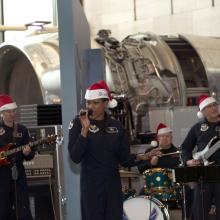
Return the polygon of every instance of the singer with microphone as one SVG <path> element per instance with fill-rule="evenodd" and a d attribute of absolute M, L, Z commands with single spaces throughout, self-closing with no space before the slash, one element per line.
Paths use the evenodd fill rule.
<path fill-rule="evenodd" d="M 122 220 L 123 208 L 123 202 L 121 182 L 119 171 L 119 165 L 126 167 L 136 166 L 140 160 L 150 159 L 157 151 L 150 154 L 136 155 L 130 154 L 129 145 L 125 130 L 120 122 L 109 117 L 105 110 L 107 108 L 113 108 L 117 106 L 117 101 L 113 99 L 105 81 L 101 80 L 88 88 L 85 95 L 86 103 L 86 109 L 81 109 L 78 116 L 70 123 L 69 130 L 69 141 L 68 148 L 70 156 L 73 162 L 81 164 L 81 196 L 82 220 Z"/>

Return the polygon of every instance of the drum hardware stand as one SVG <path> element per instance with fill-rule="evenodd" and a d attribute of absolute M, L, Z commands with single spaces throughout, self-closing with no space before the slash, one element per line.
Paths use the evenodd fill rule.
<path fill-rule="evenodd" d="M 146 196 L 150 201 L 150 211 L 149 216 L 151 216 L 152 208 L 152 200 L 153 196 L 151 194 L 153 193 L 150 193 L 150 195 Z"/>
<path fill-rule="evenodd" d="M 151 216 L 152 208 L 152 203 L 153 193 L 150 189 L 150 196 L 149 194 L 150 202 L 150 215 L 148 216 Z M 152 164 L 150 169 L 154 168 L 153 167 Z M 151 178 L 152 178 L 152 177 L 151 176 Z"/>
<path fill-rule="evenodd" d="M 13 166 L 11 167 L 12 175 L 12 179 L 14 183 L 14 187 L 15 201 L 15 208 L 16 220 L 18 220 L 18 203 L 17 190 L 17 186 L 18 172 L 16 162 L 13 162 Z"/>
<path fill-rule="evenodd" d="M 185 192 L 186 194 L 185 185 L 184 183 L 180 184 L 182 185 L 182 189 L 183 203 L 183 215 L 184 215 L 182 219 L 185 220 L 187 220 L 186 213 L 186 196 Z M 184 167 L 184 162 L 181 154 L 178 155 L 180 155 L 179 158 L 180 162 L 179 167 Z"/>
<path fill-rule="evenodd" d="M 202 208 L 202 220 L 205 220 L 204 217 L 205 216 L 204 211 L 204 195 L 203 182 L 204 184 L 202 177 L 201 177 L 198 182 L 200 182 L 198 184 L 200 187 L 201 196 Z"/>
<path fill-rule="evenodd" d="M 183 213 L 184 217 L 183 215 L 183 220 L 186 220 L 187 219 L 186 214 L 186 197 L 185 184 L 182 184 L 182 188 L 183 202 Z"/>

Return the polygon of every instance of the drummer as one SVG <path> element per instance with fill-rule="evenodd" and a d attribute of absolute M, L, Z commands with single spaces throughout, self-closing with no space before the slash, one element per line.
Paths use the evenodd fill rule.
<path fill-rule="evenodd" d="M 179 159 L 178 150 L 172 143 L 172 131 L 169 127 L 162 123 L 160 123 L 157 128 L 157 132 L 156 141 L 152 141 L 151 144 L 153 148 L 150 149 L 145 152 L 149 152 L 156 147 L 160 148 L 161 154 L 160 156 L 153 156 L 151 160 L 146 160 L 141 162 L 138 166 L 140 173 L 144 173 L 145 170 L 155 168 L 165 168 L 172 169 L 179 166 L 180 162 Z M 191 214 L 191 210 L 193 197 L 193 193 L 191 189 L 187 186 L 185 187 L 186 205 L 186 218 L 190 220 Z M 143 188 L 140 193 L 141 195 L 145 194 L 144 192 L 144 188 Z M 176 153 L 174 152 L 178 153 L 173 155 L 170 153 Z"/>
<path fill-rule="evenodd" d="M 157 128 L 157 134 L 156 141 L 152 141 L 151 144 L 152 147 L 157 147 L 161 149 L 161 156 L 153 156 L 151 160 L 146 161 L 146 160 L 141 162 L 138 166 L 140 173 L 143 173 L 145 170 L 153 168 L 171 168 L 171 169 L 178 166 L 179 164 L 179 157 L 176 155 L 169 155 L 171 153 L 177 152 L 178 151 L 176 147 L 172 144 L 172 131 L 169 127 L 162 123 L 160 123 Z M 155 148 L 151 148 L 151 149 L 146 151 L 146 152 L 150 152 L 150 151 Z"/>

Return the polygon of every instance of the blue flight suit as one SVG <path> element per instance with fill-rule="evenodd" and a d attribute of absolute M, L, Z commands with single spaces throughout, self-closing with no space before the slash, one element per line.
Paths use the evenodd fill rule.
<path fill-rule="evenodd" d="M 207 145 L 210 140 L 215 136 L 220 137 L 219 128 L 220 130 L 220 122 L 214 123 L 208 122 L 205 118 L 197 123 L 191 128 L 186 137 L 182 145 L 182 157 L 185 162 L 192 159 L 192 152 L 196 145 L 197 147 L 197 151 L 202 151 Z M 202 190 L 200 184 L 197 185 L 195 189 L 193 209 L 193 214 L 194 220 L 199 220 L 203 219 L 203 213 L 204 215 L 204 219 L 208 219 L 208 213 L 214 198 L 214 200 L 216 207 L 216 214 L 217 218 L 215 219 L 220 219 L 220 182 L 214 183 L 202 183 Z M 217 150 L 211 157 L 209 161 L 215 161 L 215 165 L 220 165 L 220 150 Z M 203 197 L 203 203 L 202 200 L 202 195 Z M 203 190 L 203 195 L 201 194 Z M 203 212 L 204 209 L 204 214 Z"/>
<path fill-rule="evenodd" d="M 9 165 L 4 166 L 0 166 L 0 199 L 1 197 L 0 204 L 0 219 L 3 220 L 16 219 L 14 215 L 16 215 L 12 211 L 12 205 L 15 209 L 16 204 L 15 203 L 15 183 L 14 178 L 15 180 L 17 175 L 16 185 L 17 197 L 18 210 L 18 214 L 19 220 L 33 220 L 30 212 L 29 205 L 28 191 L 26 179 L 25 172 L 23 164 L 23 160 L 29 160 L 34 157 L 34 153 L 32 152 L 27 156 L 23 155 L 22 150 L 10 156 L 9 161 L 11 161 Z M 24 145 L 29 143 L 29 135 L 28 131 L 26 127 L 20 124 L 16 124 L 16 129 L 6 126 L 3 121 L 0 121 L 0 149 L 10 143 L 16 143 L 16 147 Z M 16 165 L 15 172 L 12 172 L 12 168 L 14 164 Z"/>
<path fill-rule="evenodd" d="M 81 124 L 79 119 L 77 116 L 71 123 L 69 129 L 69 141 L 68 148 L 72 161 L 76 163 L 81 163 L 81 193 L 82 215 L 82 220 L 122 220 L 123 206 L 122 187 L 119 172 L 119 164 L 128 167 L 136 165 L 136 156 L 130 154 L 129 144 L 126 135 L 126 133 L 119 121 L 113 119 L 106 115 L 105 114 L 105 119 L 100 121 L 94 120 L 90 120 L 90 126 L 87 138 L 84 138 L 81 134 Z"/>

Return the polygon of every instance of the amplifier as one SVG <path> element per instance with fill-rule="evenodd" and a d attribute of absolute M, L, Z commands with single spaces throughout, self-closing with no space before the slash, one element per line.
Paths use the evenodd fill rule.
<path fill-rule="evenodd" d="M 36 126 L 55 125 L 61 125 L 62 123 L 61 105 L 59 104 L 37 105 L 39 104 L 32 104 L 28 105 L 21 105 L 19 106 L 18 115 L 18 121 L 22 124 L 23 124 L 27 127 Z"/>
<path fill-rule="evenodd" d="M 38 178 L 51 176 L 53 172 L 53 156 L 50 154 L 36 154 L 34 158 L 32 160 L 23 162 L 25 169 L 25 171 L 27 178 Z"/>

